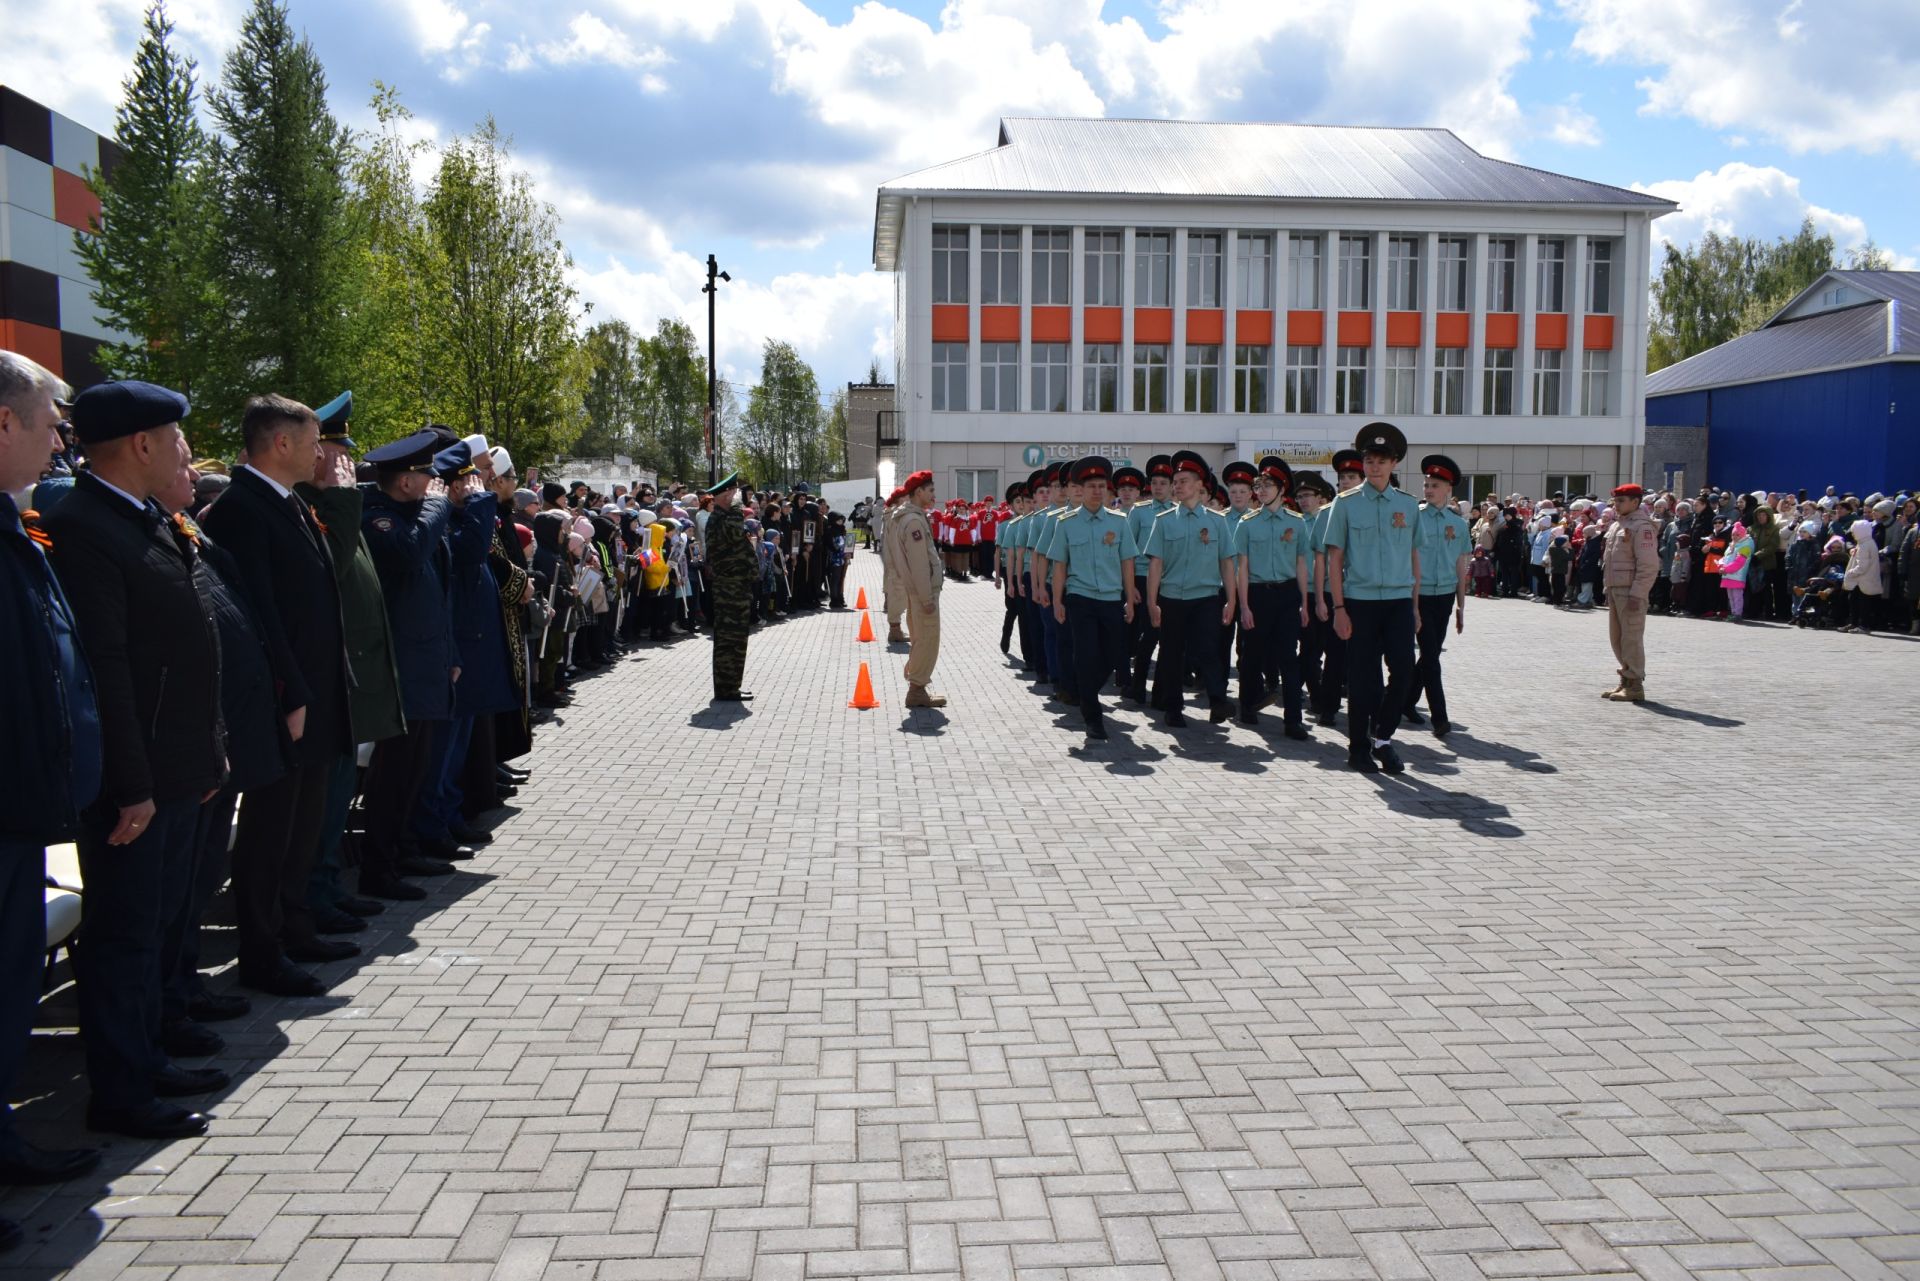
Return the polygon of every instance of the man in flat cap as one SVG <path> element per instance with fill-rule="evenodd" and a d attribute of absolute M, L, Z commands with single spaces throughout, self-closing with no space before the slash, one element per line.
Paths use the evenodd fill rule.
<path fill-rule="evenodd" d="M 1609 618 L 1609 637 L 1618 666 L 1619 684 L 1601 695 L 1613 701 L 1644 702 L 1645 657 L 1644 635 L 1648 598 L 1659 569 L 1656 532 L 1650 516 L 1643 510 L 1644 491 L 1640 485 L 1628 483 L 1613 489 L 1610 499 L 1618 518 L 1605 533 L 1603 571 Z"/>
<path fill-rule="evenodd" d="M 713 623 L 713 697 L 716 702 L 747 702 L 753 694 L 741 688 L 747 656 L 753 585 L 758 569 L 757 553 L 750 542 L 739 503 L 740 485 L 737 473 L 728 475 L 706 491 L 714 500 L 707 528 L 707 560 L 712 579 Z"/>
<path fill-rule="evenodd" d="M 1075 683 L 1087 736 L 1091 740 L 1107 739 L 1099 693 L 1109 677 L 1126 669 L 1128 624 L 1137 605 L 1132 566 L 1137 553 L 1126 516 L 1107 507 L 1107 485 L 1112 473 L 1111 460 L 1093 455 L 1074 463 L 1072 475 L 1082 491 L 1082 505 L 1058 520 L 1051 543 L 1052 596 L 1055 619 L 1069 627 L 1073 635 L 1072 649 L 1077 666 Z"/>
<path fill-rule="evenodd" d="M 909 475 L 903 486 L 905 493 L 904 508 L 887 540 L 906 601 L 911 643 L 905 674 L 909 689 L 904 703 L 910 708 L 937 708 L 946 705 L 946 697 L 930 692 L 928 687 L 938 658 L 940 641 L 940 595 L 944 577 L 927 514 L 936 501 L 932 471 L 922 470 Z"/>
<path fill-rule="evenodd" d="M 169 968 L 166 931 L 190 896 L 195 835 L 201 803 L 216 793 L 226 777 L 226 741 L 219 696 L 221 666 L 212 592 L 192 527 L 168 519 L 153 497 L 177 480 L 191 457 L 180 424 L 190 410 L 186 397 L 147 382 L 97 384 L 74 399 L 71 421 L 91 463 L 70 494 L 46 520 L 52 563 L 68 596 L 95 680 L 104 741 L 101 799 L 82 816 L 78 850 L 87 890 L 81 944 L 74 957 L 90 1087 L 89 1127 L 144 1138 L 181 1138 L 205 1133 L 209 1118 L 161 1100 L 223 1089 L 228 1076 L 217 1069 L 185 1069 L 168 1062 L 161 1044 L 162 982 Z"/>
<path fill-rule="evenodd" d="M 1433 734 L 1444 738 L 1451 730 L 1440 660 L 1449 625 L 1458 633 L 1464 631 L 1464 610 L 1472 543 L 1470 528 L 1453 506 L 1453 493 L 1461 478 L 1460 468 L 1447 456 L 1432 453 L 1421 460 L 1424 500 L 1419 510 L 1415 544 L 1420 566 L 1418 656 L 1414 677 L 1407 690 L 1403 718 L 1413 724 L 1425 723 L 1415 705 L 1424 693 Z"/>

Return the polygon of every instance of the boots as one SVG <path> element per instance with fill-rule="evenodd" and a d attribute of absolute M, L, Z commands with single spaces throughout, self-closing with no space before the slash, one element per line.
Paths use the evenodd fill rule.
<path fill-rule="evenodd" d="M 930 693 L 925 685 L 910 685 L 904 703 L 908 708 L 943 708 L 948 702 L 945 696 Z"/>
<path fill-rule="evenodd" d="M 1607 695 L 1612 701 L 1639 703 L 1643 702 L 1645 698 L 1643 685 L 1636 683 L 1623 682 L 1622 688 Z"/>
<path fill-rule="evenodd" d="M 908 635 L 897 625 L 890 624 L 886 643 L 905 643 L 909 641 Z"/>
<path fill-rule="evenodd" d="M 1600 696 L 1604 699 L 1613 700 L 1625 689 L 1626 685 L 1624 678 L 1620 678 L 1611 689 L 1601 692 Z"/>

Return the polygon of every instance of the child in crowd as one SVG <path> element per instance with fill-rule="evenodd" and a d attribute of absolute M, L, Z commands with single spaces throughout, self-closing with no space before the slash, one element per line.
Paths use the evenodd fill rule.
<path fill-rule="evenodd" d="M 1573 553 L 1571 541 L 1563 526 L 1558 526 L 1548 553 L 1551 603 L 1556 606 L 1564 605 L 1567 600 L 1568 581 L 1573 561 Z"/>
<path fill-rule="evenodd" d="M 1691 557 L 1692 535 L 1684 532 L 1677 535 L 1675 540 L 1676 550 L 1672 560 L 1669 577 L 1671 594 L 1670 611 L 1682 615 L 1686 610 L 1692 563 Z"/>
<path fill-rule="evenodd" d="M 1475 550 L 1469 569 L 1475 596 L 1480 597 L 1492 597 L 1493 591 L 1495 566 L 1486 547 L 1480 547 Z"/>
<path fill-rule="evenodd" d="M 1722 585 L 1727 594 L 1729 605 L 1728 617 L 1737 622 L 1744 620 L 1744 601 L 1746 585 L 1754 551 L 1754 544 L 1744 523 L 1736 521 L 1731 528 L 1731 542 L 1722 557 L 1720 569 Z"/>

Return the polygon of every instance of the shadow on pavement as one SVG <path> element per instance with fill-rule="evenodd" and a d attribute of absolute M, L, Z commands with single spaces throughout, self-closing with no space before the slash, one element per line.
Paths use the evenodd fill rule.
<path fill-rule="evenodd" d="M 1652 701 L 1645 701 L 1630 705 L 1668 718 L 1688 721 L 1712 728 L 1739 728 L 1745 725 L 1745 721 L 1675 707 Z"/>
<path fill-rule="evenodd" d="M 690 715 L 688 723 L 691 728 L 708 730 L 725 730 L 752 715 L 751 708 L 745 703 L 715 703 Z"/>
<path fill-rule="evenodd" d="M 1511 815 L 1509 808 L 1470 793 L 1446 790 L 1425 782 L 1410 774 L 1391 775 L 1383 773 L 1372 776 L 1390 810 L 1417 819 L 1450 819 L 1470 834 L 1498 839 L 1514 839 L 1525 835 L 1524 830 L 1508 820 Z"/>
<path fill-rule="evenodd" d="M 901 731 L 925 737 L 943 737 L 949 720 L 946 714 L 938 709 L 924 708 L 909 709 L 900 726 Z"/>

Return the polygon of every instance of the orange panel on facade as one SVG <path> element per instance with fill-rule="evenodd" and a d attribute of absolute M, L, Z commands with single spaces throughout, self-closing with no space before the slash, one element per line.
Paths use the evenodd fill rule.
<path fill-rule="evenodd" d="M 1133 335 L 1135 343 L 1168 343 L 1172 342 L 1172 308 L 1136 308 L 1134 312 L 1134 330 Z"/>
<path fill-rule="evenodd" d="M 1319 346 L 1324 337 L 1324 313 L 1317 311 L 1289 311 L 1287 318 L 1287 341 L 1290 346 Z"/>
<path fill-rule="evenodd" d="M 1584 347 L 1589 350 L 1613 350 L 1615 343 L 1615 318 L 1610 315 L 1590 315 L 1585 318 L 1584 331 Z"/>
<path fill-rule="evenodd" d="M 1031 325 L 1033 342 L 1066 343 L 1072 340 L 1072 309 L 1066 306 L 1036 306 L 1031 309 Z"/>
<path fill-rule="evenodd" d="M 936 342 L 967 342 L 969 337 L 969 308 L 963 304 L 937 304 L 933 307 L 932 328 L 932 340 Z"/>
<path fill-rule="evenodd" d="M 1470 346 L 1470 316 L 1465 312 L 1442 312 L 1436 314 L 1435 343 L 1438 348 L 1466 348 Z"/>
<path fill-rule="evenodd" d="M 1486 317 L 1485 344 L 1488 349 L 1513 349 L 1519 346 L 1519 316 L 1515 313 L 1489 313 Z"/>
<path fill-rule="evenodd" d="M 1240 310 L 1236 316 L 1236 340 L 1239 345 L 1270 345 L 1273 338 L 1273 312 L 1264 310 Z"/>
<path fill-rule="evenodd" d="M 1393 311 L 1386 315 L 1386 345 L 1391 348 L 1418 348 L 1421 344 L 1422 330 L 1421 313 Z"/>
<path fill-rule="evenodd" d="M 1564 313 L 1541 313 L 1536 316 L 1535 331 L 1535 345 L 1537 349 L 1552 350 L 1564 350 L 1567 344 L 1568 318 Z"/>
<path fill-rule="evenodd" d="M 1016 306 L 982 306 L 980 310 L 981 320 L 981 340 L 989 342 L 1018 342 L 1020 337 L 1020 308 Z"/>
<path fill-rule="evenodd" d="M 1345 347 L 1370 346 L 1372 339 L 1372 317 L 1370 312 L 1340 312 L 1337 316 L 1337 345 Z"/>
<path fill-rule="evenodd" d="M 1191 344 L 1218 344 L 1224 341 L 1224 311 L 1217 309 L 1189 309 L 1186 314 L 1186 341 Z"/>
<path fill-rule="evenodd" d="M 98 221 L 100 213 L 100 202 L 82 178 L 55 167 L 53 172 L 55 219 L 64 225 L 84 231 L 91 231 Z"/>
<path fill-rule="evenodd" d="M 1096 343 L 1119 343 L 1123 336 L 1123 311 L 1117 307 L 1084 307 L 1082 319 L 1085 341 Z"/>
<path fill-rule="evenodd" d="M 54 329 L 18 320 L 0 319 L 0 349 L 9 350 L 28 357 L 55 374 L 64 377 L 60 332 Z"/>

